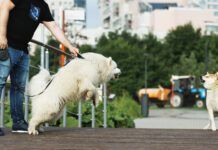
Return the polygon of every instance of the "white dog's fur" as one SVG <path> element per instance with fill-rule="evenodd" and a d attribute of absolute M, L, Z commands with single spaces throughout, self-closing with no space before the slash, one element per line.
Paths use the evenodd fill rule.
<path fill-rule="evenodd" d="M 214 119 L 216 111 L 217 113 L 218 111 L 218 74 L 211 74 L 207 73 L 204 77 L 203 75 L 202 78 L 204 83 L 204 87 L 207 89 L 206 104 L 209 116 L 209 123 L 203 128 L 206 129 L 212 128 L 213 131 L 216 131 L 216 127 Z"/>
<path fill-rule="evenodd" d="M 55 74 L 51 83 L 43 93 L 38 96 L 32 98 L 32 117 L 30 121 L 28 130 L 29 134 L 38 134 L 37 128 L 39 128 L 39 125 L 50 120 L 59 118 L 66 103 L 71 100 L 73 101 L 86 100 L 92 100 L 97 103 L 98 103 L 97 87 L 102 83 L 104 83 L 108 81 L 116 75 L 121 73 L 116 64 L 111 58 L 107 58 L 99 54 L 93 53 L 87 53 L 83 54 L 84 59 L 75 59 L 70 62 L 62 68 Z M 39 93 L 45 88 L 47 84 L 52 78 L 47 70 L 41 69 L 39 73 L 32 78 L 29 84 L 29 94 L 34 95 Z"/>

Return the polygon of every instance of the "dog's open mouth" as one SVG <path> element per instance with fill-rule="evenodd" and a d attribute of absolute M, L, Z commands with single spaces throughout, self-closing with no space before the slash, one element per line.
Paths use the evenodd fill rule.
<path fill-rule="evenodd" d="M 119 77 L 121 74 L 121 70 L 117 68 L 116 68 L 114 72 L 114 79 L 120 78 Z"/>
<path fill-rule="evenodd" d="M 199 79 L 201 84 L 202 84 L 206 81 L 203 80 L 203 76 L 200 76 Z"/>
<path fill-rule="evenodd" d="M 115 74 L 114 77 L 114 79 L 118 79 L 120 75 L 121 74 Z"/>

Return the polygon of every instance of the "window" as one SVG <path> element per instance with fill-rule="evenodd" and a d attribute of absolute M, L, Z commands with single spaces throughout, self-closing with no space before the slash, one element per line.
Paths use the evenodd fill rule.
<path fill-rule="evenodd" d="M 149 12 L 152 10 L 151 6 L 147 5 L 143 2 L 139 2 L 138 6 L 139 4 L 139 11 L 140 13 Z"/>
<path fill-rule="evenodd" d="M 214 5 L 210 4 L 208 6 L 209 9 L 218 9 L 218 5 L 212 4 Z"/>
<path fill-rule="evenodd" d="M 121 25 L 121 19 L 120 18 L 116 20 L 113 22 L 113 27 L 115 28 L 119 28 Z"/>
<path fill-rule="evenodd" d="M 207 31 L 214 33 L 217 33 L 218 31 L 218 26 L 214 25 L 210 25 L 206 26 Z"/>
<path fill-rule="evenodd" d="M 55 11 L 56 10 L 52 9 L 51 13 L 54 18 L 55 15 Z"/>
<path fill-rule="evenodd" d="M 218 16 L 218 12 L 217 11 L 213 13 L 215 14 L 213 15 Z"/>
<path fill-rule="evenodd" d="M 149 3 L 152 7 L 153 10 L 160 9 L 169 9 L 171 7 L 177 7 L 177 3 Z"/>
<path fill-rule="evenodd" d="M 74 4 L 76 7 L 80 7 L 85 8 L 86 6 L 86 0 L 74 0 Z"/>
<path fill-rule="evenodd" d="M 125 17 L 125 28 L 128 29 L 132 29 L 132 14 L 126 14 Z"/>
<path fill-rule="evenodd" d="M 119 16 L 119 3 L 113 3 L 113 15 L 115 16 Z"/>
<path fill-rule="evenodd" d="M 218 2 L 218 0 L 208 0 L 208 2 Z"/>

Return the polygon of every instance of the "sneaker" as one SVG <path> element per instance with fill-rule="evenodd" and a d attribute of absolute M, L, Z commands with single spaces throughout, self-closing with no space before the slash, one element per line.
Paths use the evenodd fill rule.
<path fill-rule="evenodd" d="M 25 120 L 21 120 L 21 121 L 16 122 L 18 123 L 13 124 L 12 128 L 12 132 L 15 133 L 28 133 L 28 124 Z"/>
<path fill-rule="evenodd" d="M 0 127 L 0 136 L 4 136 L 4 133 L 2 129 Z"/>

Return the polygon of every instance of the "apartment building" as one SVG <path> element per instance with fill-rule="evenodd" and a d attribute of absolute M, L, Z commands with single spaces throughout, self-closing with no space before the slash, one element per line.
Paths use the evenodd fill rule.
<path fill-rule="evenodd" d="M 207 26 L 206 24 L 207 28 L 208 34 L 212 32 L 217 33 L 218 33 L 218 0 L 205 0 L 205 7 L 208 9 L 213 11 L 214 15 L 216 18 L 216 22 L 207 22 Z"/>
<path fill-rule="evenodd" d="M 143 32 L 144 33 L 149 32 L 144 29 L 149 29 L 148 24 L 149 26 L 150 21 L 148 15 L 149 17 L 149 12 L 151 11 L 151 7 L 144 2 L 145 1 L 137 0 L 99 0 L 99 5 L 101 16 L 102 24 L 104 29 L 115 30 L 129 30 L 135 32 L 141 33 Z"/>
<path fill-rule="evenodd" d="M 162 38 L 171 30 L 175 28 L 180 25 L 185 25 L 183 24 L 191 23 L 195 29 L 200 28 L 201 28 L 203 34 L 207 34 L 207 32 L 216 32 L 216 30 L 214 30 L 211 28 L 209 29 L 208 27 L 209 23 L 213 23 L 213 25 L 216 21 L 216 17 L 213 15 L 213 11 L 208 9 L 194 8 L 182 7 L 184 8 L 175 7 L 177 8 L 170 8 L 166 10 L 156 10 L 151 13 L 151 24 L 152 32 L 160 38 Z"/>
<path fill-rule="evenodd" d="M 101 18 L 104 29 L 115 30 L 128 30 L 139 35 L 143 35 L 149 32 L 152 32 L 160 38 L 163 38 L 167 34 L 169 30 L 174 28 L 179 25 L 182 25 L 191 22 L 195 28 L 201 28 L 204 34 L 208 29 L 211 32 L 217 32 L 214 26 L 216 23 L 216 19 L 213 14 L 213 10 L 210 10 L 206 8 L 203 8 L 205 4 L 205 1 L 199 0 L 99 0 L 99 7 L 101 11 Z M 218 1 L 218 0 L 207 0 L 210 1 Z M 211 24 L 213 25 L 211 28 Z M 215 6 L 212 7 L 215 8 Z"/>
<path fill-rule="evenodd" d="M 69 10 L 73 9 L 74 5 L 74 1 L 72 0 L 46 0 L 46 1 L 48 4 L 50 8 L 50 10 L 55 20 L 60 20 L 60 12 L 61 8 L 63 10 Z"/>
<path fill-rule="evenodd" d="M 76 41 L 75 40 L 79 30 L 81 30 L 81 28 L 84 28 L 86 23 L 86 19 L 85 15 L 86 11 L 85 8 L 86 0 L 46 0 L 46 1 L 48 4 L 52 15 L 57 24 L 59 24 L 61 28 L 62 24 L 63 12 L 64 10 L 65 18 L 65 31 L 66 35 L 70 40 L 72 43 Z M 51 34 L 47 29 L 42 26 L 41 24 L 35 33 L 33 38 L 37 40 L 41 41 L 45 43 L 47 42 L 48 38 Z M 32 46 L 33 52 L 36 46 Z"/>
<path fill-rule="evenodd" d="M 65 28 L 67 35 L 71 39 L 73 35 L 72 34 L 74 30 L 77 30 L 77 28 L 83 28 L 81 27 L 85 26 L 85 0 L 46 0 L 46 1 L 48 4 L 52 15 L 57 24 L 61 25 L 63 13 L 64 10 L 65 18 Z M 44 36 L 46 37 L 50 35 L 51 35 L 47 30 L 43 31 L 41 26 L 40 26 L 37 31 L 34 37 L 37 39 L 42 40 L 42 33 L 39 32 L 44 32 Z M 44 41 L 46 42 L 47 40 L 45 39 Z M 68 31 L 69 29 L 69 33 Z"/>
<path fill-rule="evenodd" d="M 210 9 L 214 11 L 214 14 L 217 18 L 218 16 L 218 0 L 206 0 L 206 4 L 205 2 L 206 6 L 206 8 Z"/>

